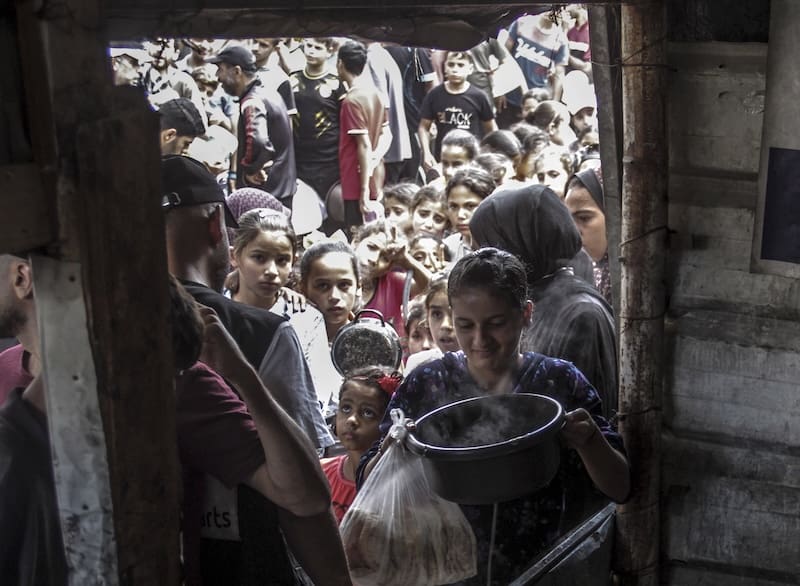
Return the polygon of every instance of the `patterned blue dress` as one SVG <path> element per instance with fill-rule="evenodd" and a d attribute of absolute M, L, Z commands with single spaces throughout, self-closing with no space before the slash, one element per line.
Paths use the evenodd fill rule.
<path fill-rule="evenodd" d="M 609 500 L 594 488 L 577 453 L 562 443 L 560 469 L 548 486 L 525 497 L 499 504 L 495 540 L 492 556 L 492 584 L 507 584 L 524 572 L 545 549 L 594 510 L 601 508 Z M 484 393 L 469 374 L 463 352 L 445 354 L 442 359 L 423 364 L 410 373 L 392 397 L 381 425 L 382 436 L 391 428 L 390 409 L 401 408 L 406 416 L 415 419 L 441 406 Z M 583 407 L 589 412 L 612 447 L 624 453 L 623 440 L 612 426 L 601 414 L 602 406 L 597 392 L 578 369 L 568 362 L 534 353 L 525 353 L 512 392 L 541 394 L 557 399 L 567 412 Z M 462 584 L 486 584 L 489 555 L 493 506 L 462 505 L 462 509 L 475 532 L 478 550 L 478 576 Z M 358 474 L 360 481 L 365 463 L 377 452 L 377 443 L 362 459 Z"/>

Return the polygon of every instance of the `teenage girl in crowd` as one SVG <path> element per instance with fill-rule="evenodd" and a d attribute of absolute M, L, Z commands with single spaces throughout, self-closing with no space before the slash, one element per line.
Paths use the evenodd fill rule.
<path fill-rule="evenodd" d="M 446 212 L 446 204 L 443 191 L 431 186 L 425 186 L 418 190 L 412 201 L 411 211 L 412 219 L 412 229 L 415 234 L 425 232 L 440 238 L 444 237 L 445 230 L 449 228 L 449 223 Z"/>
<path fill-rule="evenodd" d="M 298 304 L 293 301 L 301 295 L 292 290 L 292 296 L 287 297 L 283 293 L 291 284 L 297 248 L 295 233 L 285 215 L 266 209 L 254 209 L 243 214 L 239 219 L 239 228 L 235 230 L 232 248 L 232 265 L 234 269 L 226 281 L 226 285 L 235 301 L 269 310 L 288 319 L 296 332 L 309 367 L 323 415 L 330 416 L 336 403 L 340 378 L 331 361 L 325 321 L 321 312 L 302 301 L 303 311 L 294 311 Z"/>
<path fill-rule="evenodd" d="M 340 329 L 352 320 L 354 309 L 360 297 L 361 283 L 359 273 L 358 260 L 353 250 L 347 243 L 335 241 L 323 241 L 313 245 L 306 250 L 300 261 L 300 278 L 299 289 L 322 314 L 324 319 L 329 345 Z"/>
<path fill-rule="evenodd" d="M 447 291 L 447 274 L 443 273 L 438 275 L 432 280 L 424 299 L 425 313 L 425 322 L 433 345 L 428 351 L 421 351 L 411 355 L 407 361 L 405 372 L 409 373 L 418 366 L 442 357 L 445 352 L 455 352 L 459 350 L 459 344 L 455 336 L 451 311 Z"/>
<path fill-rule="evenodd" d="M 388 228 L 385 220 L 377 220 L 358 227 L 352 243 L 359 263 L 362 279 L 362 291 L 363 307 L 380 311 L 387 322 L 392 325 L 401 337 L 405 337 L 403 309 L 406 271 L 412 272 L 413 280 L 410 290 L 410 299 L 427 289 L 431 274 L 422 264 L 410 255 L 404 238 L 398 236 L 396 228 Z"/>
<path fill-rule="evenodd" d="M 488 172 L 478 166 L 470 166 L 456 172 L 448 182 L 446 190 L 447 212 L 449 221 L 454 232 L 444 240 L 450 258 L 454 263 L 473 249 L 472 237 L 469 228 L 469 221 L 478 205 L 495 190 L 495 184 L 493 178 Z"/>
<path fill-rule="evenodd" d="M 379 424 L 392 395 L 403 379 L 397 372 L 393 372 L 382 367 L 365 367 L 356 370 L 346 378 L 341 387 L 339 398 L 339 406 L 335 420 L 335 432 L 346 453 L 332 458 L 322 460 L 321 465 L 330 485 L 333 512 L 340 524 L 356 495 L 355 472 L 361 458 L 380 437 Z"/>

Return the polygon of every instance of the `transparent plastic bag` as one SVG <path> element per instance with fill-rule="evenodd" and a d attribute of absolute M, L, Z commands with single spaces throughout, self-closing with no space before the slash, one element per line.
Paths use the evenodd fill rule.
<path fill-rule="evenodd" d="M 408 452 L 403 442 L 406 435 L 405 418 L 401 410 L 393 409 L 391 413 L 393 425 L 389 432 L 396 441 L 386 450 L 359 492 L 342 522 L 341 533 L 353 580 L 359 586 L 415 586 L 449 584 L 474 576 L 477 572 L 476 540 L 473 531 L 458 505 L 440 498 L 431 490 L 423 471 L 421 457 Z"/>

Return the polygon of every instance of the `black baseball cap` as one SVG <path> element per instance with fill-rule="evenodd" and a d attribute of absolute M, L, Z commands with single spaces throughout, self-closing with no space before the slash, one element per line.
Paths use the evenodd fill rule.
<path fill-rule="evenodd" d="M 243 71 L 251 72 L 255 72 L 257 68 L 254 55 L 250 49 L 240 45 L 234 45 L 226 48 L 216 55 L 205 59 L 206 62 L 218 64 L 219 63 L 224 63 L 235 66 L 239 66 Z"/>
<path fill-rule="evenodd" d="M 224 192 L 214 177 L 203 164 L 193 158 L 182 155 L 169 155 L 162 158 L 161 170 L 162 182 L 162 208 L 166 211 L 179 207 L 185 207 L 210 203 L 221 203 L 224 209 L 227 227 L 238 228 L 238 223 L 226 203 Z"/>

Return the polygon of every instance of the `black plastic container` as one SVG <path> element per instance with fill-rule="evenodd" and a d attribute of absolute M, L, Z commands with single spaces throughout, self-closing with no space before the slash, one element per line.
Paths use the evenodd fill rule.
<path fill-rule="evenodd" d="M 422 456 L 426 476 L 434 491 L 443 498 L 461 504 L 491 504 L 515 499 L 540 489 L 551 481 L 560 464 L 560 450 L 557 436 L 564 423 L 564 410 L 557 401 L 547 396 L 522 393 L 471 398 L 441 407 L 416 420 L 416 429 L 408 436 L 406 444 L 412 452 Z"/>

